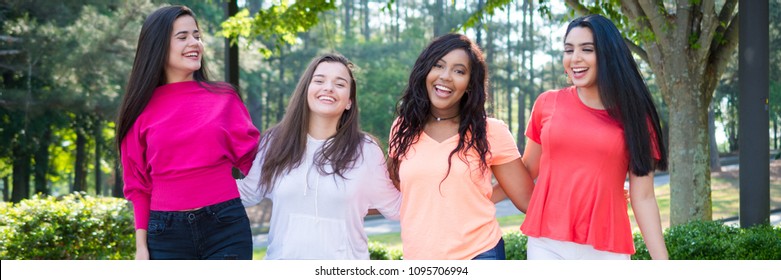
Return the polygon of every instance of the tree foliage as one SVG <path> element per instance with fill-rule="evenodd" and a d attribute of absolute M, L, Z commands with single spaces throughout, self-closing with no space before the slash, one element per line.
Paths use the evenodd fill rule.
<path fill-rule="evenodd" d="M 335 0 L 299 0 L 292 4 L 287 1 L 278 1 L 267 8 L 257 11 L 255 15 L 250 17 L 248 9 L 243 9 L 234 16 L 222 23 L 222 34 L 227 38 L 231 38 L 233 44 L 237 43 L 239 37 L 247 38 L 253 40 L 257 37 L 267 40 L 271 40 L 273 49 L 278 52 L 281 45 L 294 43 L 298 34 L 307 30 L 318 23 L 320 13 L 336 9 Z M 258 50 L 268 57 L 272 54 L 271 47 L 263 45 Z"/>

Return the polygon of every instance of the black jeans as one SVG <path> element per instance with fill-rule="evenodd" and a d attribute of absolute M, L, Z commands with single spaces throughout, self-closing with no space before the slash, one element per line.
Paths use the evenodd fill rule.
<path fill-rule="evenodd" d="M 208 206 L 192 211 L 150 211 L 147 240 L 149 249 L 150 259 L 231 259 L 252 260 L 252 237 L 248 217 L 240 199 L 236 198 L 228 201 Z"/>

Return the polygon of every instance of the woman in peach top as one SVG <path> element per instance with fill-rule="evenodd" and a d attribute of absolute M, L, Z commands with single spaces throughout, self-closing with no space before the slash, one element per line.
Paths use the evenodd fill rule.
<path fill-rule="evenodd" d="M 496 220 L 491 179 L 493 174 L 504 192 L 521 211 L 525 211 L 532 191 L 532 181 L 521 160 L 520 154 L 508 128 L 503 122 L 486 116 L 485 107 L 487 80 L 487 67 L 480 48 L 464 35 L 449 34 L 435 39 L 419 56 L 411 72 L 408 85 L 397 107 L 397 117 L 391 130 L 388 167 L 391 178 L 402 192 L 401 218 L 401 234 L 405 259 L 505 259 L 502 233 Z"/>

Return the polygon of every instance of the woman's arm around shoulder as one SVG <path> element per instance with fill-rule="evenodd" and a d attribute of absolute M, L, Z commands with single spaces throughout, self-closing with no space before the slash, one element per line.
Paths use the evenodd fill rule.
<path fill-rule="evenodd" d="M 517 209 L 525 213 L 528 207 L 532 192 L 533 187 L 533 183 L 529 174 L 522 162 L 520 157 L 502 165 L 495 165 L 491 167 L 493 173 L 497 180 L 499 185 L 506 196 L 510 199 Z"/>
<path fill-rule="evenodd" d="M 370 201 L 370 208 L 378 210 L 385 218 L 393 220 L 398 220 L 400 215 L 401 199 L 401 194 L 391 181 L 389 175 L 385 162 L 384 154 L 379 145 L 372 141 L 364 143 L 363 154 L 364 160 L 363 162 L 364 168 L 360 169 L 366 172 L 365 176 L 368 176 L 368 186 L 369 192 L 368 196 Z"/>
<path fill-rule="evenodd" d="M 247 175 L 242 179 L 236 180 L 242 203 L 246 207 L 255 205 L 261 202 L 265 195 L 259 184 L 262 166 L 262 158 L 264 153 L 258 152 L 255 157 L 255 158 Z"/>

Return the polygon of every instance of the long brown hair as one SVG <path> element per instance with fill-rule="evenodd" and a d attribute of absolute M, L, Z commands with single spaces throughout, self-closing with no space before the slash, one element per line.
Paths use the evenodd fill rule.
<path fill-rule="evenodd" d="M 343 178 L 345 173 L 354 167 L 355 162 L 362 154 L 362 144 L 367 141 L 369 135 L 359 129 L 359 120 L 358 103 L 356 99 L 356 82 L 352 71 L 354 66 L 348 59 L 339 54 L 326 54 L 314 58 L 303 73 L 291 97 L 282 121 L 265 132 L 261 140 L 259 152 L 262 156 L 261 177 L 258 184 L 265 195 L 272 190 L 276 179 L 300 165 L 306 149 L 309 118 L 311 112 L 307 100 L 308 89 L 316 69 L 321 63 L 328 62 L 340 63 L 346 67 L 350 75 L 350 99 L 352 103 L 352 108 L 343 112 L 337 125 L 337 131 L 335 135 L 327 139 L 323 147 L 316 152 L 314 163 L 319 173 L 327 175 L 337 175 Z M 330 172 L 325 168 L 329 163 L 332 167 Z"/>

